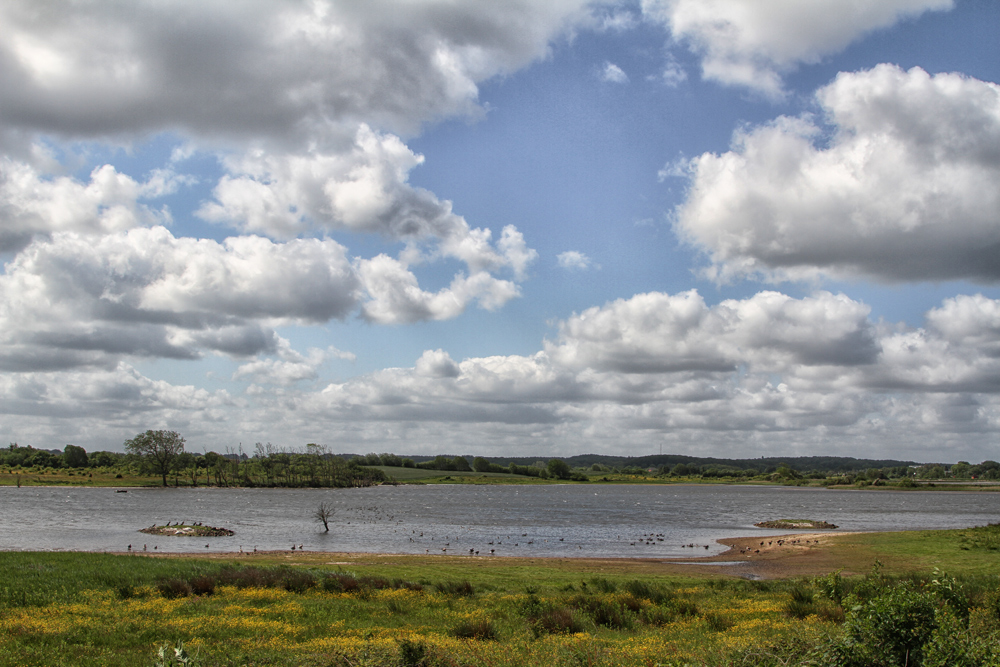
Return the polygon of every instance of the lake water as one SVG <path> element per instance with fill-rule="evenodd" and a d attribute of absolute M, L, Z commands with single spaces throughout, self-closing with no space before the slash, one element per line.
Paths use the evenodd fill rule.
<path fill-rule="evenodd" d="M 493 486 L 426 485 L 334 490 L 210 489 L 129 489 L 127 494 L 106 488 L 74 488 L 0 487 L 0 550 L 63 550 L 124 551 L 130 543 L 137 550 L 180 552 L 226 552 L 288 549 L 301 543 L 307 551 L 330 551 L 467 554 L 471 550 L 508 556 L 647 557 L 705 556 L 725 550 L 714 541 L 726 537 L 788 533 L 754 528 L 755 522 L 785 518 L 805 518 L 829 521 L 844 531 L 872 531 L 969 527 L 1000 521 L 1000 493 L 863 491 L 786 487 L 682 485 L 659 486 L 583 485 Z M 159 537 L 136 532 L 142 527 L 169 522 L 202 523 L 232 529 L 237 535 L 224 538 Z M 311 516 L 321 501 L 336 507 L 329 534 Z"/>

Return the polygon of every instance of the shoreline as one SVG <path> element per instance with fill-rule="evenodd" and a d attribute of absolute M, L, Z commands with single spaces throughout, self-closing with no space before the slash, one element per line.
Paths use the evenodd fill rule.
<path fill-rule="evenodd" d="M 407 564 L 418 565 L 425 563 L 439 566 L 450 562 L 470 564 L 503 566 L 536 564 L 569 565 L 580 570 L 637 572 L 695 577 L 725 576 L 748 579 L 783 579 L 801 576 L 820 576 L 839 569 L 846 576 L 863 573 L 869 565 L 856 570 L 830 552 L 839 540 L 853 536 L 879 533 L 856 531 L 839 533 L 791 533 L 782 535 L 727 537 L 715 541 L 729 549 L 717 555 L 694 557 L 659 557 L 515 556 L 420 554 L 376 552 L 311 551 L 205 552 L 172 552 L 110 551 L 101 553 L 142 557 L 223 560 L 243 562 L 266 561 L 270 564 L 333 565 L 358 567 Z"/>

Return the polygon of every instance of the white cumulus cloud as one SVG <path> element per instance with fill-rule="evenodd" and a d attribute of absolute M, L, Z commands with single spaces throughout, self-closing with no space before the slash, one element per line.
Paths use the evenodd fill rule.
<path fill-rule="evenodd" d="M 825 56 L 838 52 L 860 37 L 875 30 L 889 27 L 904 19 L 918 16 L 928 11 L 950 10 L 954 0 L 882 0 L 870 2 L 844 2 L 840 0 L 772 0 L 764 3 L 754 0 L 643 0 L 642 7 L 646 17 L 664 24 L 676 40 L 686 42 L 702 59 L 703 77 L 725 84 L 745 86 L 769 96 L 783 95 L 782 75 L 802 63 L 815 63 Z"/>
<path fill-rule="evenodd" d="M 562 268 L 569 270 L 585 270 L 593 266 L 595 266 L 591 258 L 582 252 L 570 250 L 557 255 L 557 264 Z"/>
<path fill-rule="evenodd" d="M 677 210 L 675 229 L 683 238 L 705 250 L 711 260 L 710 275 L 721 280 L 758 273 L 774 280 L 808 278 L 823 274 L 839 277 L 867 276 L 888 282 L 961 279 L 993 283 L 1000 279 L 1000 265 L 995 261 L 1000 235 L 1000 86 L 955 74 L 930 75 L 917 67 L 906 72 L 892 65 L 880 65 L 872 70 L 839 74 L 835 81 L 817 92 L 816 99 L 834 132 L 827 142 L 814 119 L 781 117 L 771 123 L 738 132 L 729 153 L 705 153 L 687 163 L 691 181 L 687 199 Z"/>
<path fill-rule="evenodd" d="M 601 80 L 607 82 L 620 84 L 629 83 L 629 78 L 625 72 L 617 65 L 610 62 L 605 62 L 601 70 L 600 75 Z"/>

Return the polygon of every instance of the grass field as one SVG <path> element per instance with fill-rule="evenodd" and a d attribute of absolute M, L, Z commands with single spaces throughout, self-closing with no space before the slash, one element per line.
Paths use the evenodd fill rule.
<path fill-rule="evenodd" d="M 34 470 L 0 468 L 0 486 L 42 486 L 83 486 L 106 487 L 128 487 L 159 486 L 163 483 L 158 476 L 141 475 L 130 472 L 99 468 L 91 469 L 79 469 L 49 468 Z M 185 480 L 181 480 L 182 484 L 186 485 Z"/>
<path fill-rule="evenodd" d="M 173 659 L 179 641 L 197 665 L 473 666 L 568 665 L 829 665 L 834 651 L 840 664 L 1000 665 L 1000 611 L 1000 527 L 965 530 L 828 536 L 811 547 L 769 552 L 747 566 L 702 568 L 653 560 L 531 559 L 312 553 L 200 557 L 157 557 L 80 553 L 0 553 L 0 665 L 133 665 L 184 664 Z M 906 628 L 903 637 L 921 636 L 922 645 L 907 649 L 902 662 L 879 662 L 858 648 L 856 637 L 887 630 L 863 624 L 888 604 L 885 591 L 893 592 L 896 606 L 913 603 L 899 619 L 923 618 L 924 626 Z M 756 567 L 776 579 L 737 579 L 732 572 L 752 573 Z M 893 646 L 892 635 L 867 644 Z M 835 571 L 869 573 L 845 579 Z M 169 646 L 160 662 L 156 650 Z M 873 574 L 876 559 L 884 565 Z"/>

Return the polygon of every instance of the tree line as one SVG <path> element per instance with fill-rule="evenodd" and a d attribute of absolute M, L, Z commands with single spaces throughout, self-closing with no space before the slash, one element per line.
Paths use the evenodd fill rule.
<path fill-rule="evenodd" d="M 184 450 L 185 439 L 174 431 L 149 431 L 138 434 L 123 444 L 126 453 L 106 452 L 87 453 L 82 447 L 67 444 L 62 453 L 12 444 L 5 450 L 0 450 L 0 465 L 9 469 L 66 468 L 99 468 L 158 476 L 163 485 L 238 487 L 357 487 L 378 484 L 388 479 L 380 470 L 367 468 L 330 453 L 326 446 L 308 444 L 302 452 L 282 452 L 269 444 L 256 443 L 252 457 L 240 452 L 219 453 L 211 451 L 202 454 Z"/>

